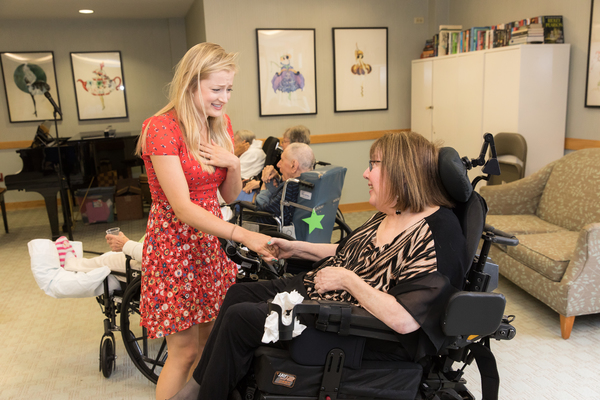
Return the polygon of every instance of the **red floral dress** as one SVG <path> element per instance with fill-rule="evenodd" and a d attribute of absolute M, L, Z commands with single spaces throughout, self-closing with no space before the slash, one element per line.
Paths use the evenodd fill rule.
<path fill-rule="evenodd" d="M 149 125 L 143 158 L 147 172 L 149 185 L 152 196 L 152 203 L 147 226 L 142 265 L 142 277 L 140 311 L 142 326 L 146 327 L 150 338 L 161 337 L 190 328 L 193 324 L 209 322 L 216 318 L 227 290 L 235 281 L 237 266 L 228 259 L 221 248 L 217 237 L 202 232 L 178 220 L 158 182 L 150 157 L 152 155 L 176 155 L 180 157 L 183 170 L 189 187 L 191 201 L 217 216 L 221 217 L 216 190 L 226 177 L 227 169 L 217 168 L 213 174 L 204 172 L 198 162 L 189 155 L 174 111 L 170 111 L 162 115 L 152 117 L 144 122 L 143 129 Z M 228 133 L 233 141 L 233 132 L 228 118 Z"/>

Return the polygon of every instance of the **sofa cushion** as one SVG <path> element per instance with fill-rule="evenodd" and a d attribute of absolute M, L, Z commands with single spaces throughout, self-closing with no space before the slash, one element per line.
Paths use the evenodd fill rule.
<path fill-rule="evenodd" d="M 546 184 L 536 212 L 537 216 L 546 221 L 572 231 L 578 231 L 589 223 L 600 222 L 600 208 L 597 201 L 600 197 L 600 148 L 579 150 L 569 154 L 556 162 Z"/>
<path fill-rule="evenodd" d="M 500 230 L 514 235 L 550 233 L 566 231 L 564 228 L 547 222 L 534 215 L 488 215 L 486 218 L 486 223 Z"/>
<path fill-rule="evenodd" d="M 566 231 L 559 231 L 561 232 L 524 235 L 517 235 L 519 242 L 518 246 L 506 248 L 506 253 L 513 258 L 528 267 L 549 279 L 556 282 L 561 280 L 573 254 L 579 234 L 578 232 Z"/>

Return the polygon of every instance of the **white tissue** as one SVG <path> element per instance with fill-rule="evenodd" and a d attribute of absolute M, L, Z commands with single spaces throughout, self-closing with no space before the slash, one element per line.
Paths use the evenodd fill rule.
<path fill-rule="evenodd" d="M 287 326 L 291 325 L 292 319 L 292 315 L 287 313 L 287 311 L 291 311 L 296 304 L 302 303 L 304 298 L 295 289 L 290 293 L 286 292 L 278 293 L 273 300 L 272 303 L 279 305 L 282 310 L 282 323 Z M 275 342 L 279 340 L 278 319 L 278 314 L 276 311 L 272 311 L 265 320 L 264 333 L 262 340 L 263 343 Z M 306 327 L 306 326 L 299 322 L 297 317 L 294 322 L 292 337 L 299 336 Z"/>

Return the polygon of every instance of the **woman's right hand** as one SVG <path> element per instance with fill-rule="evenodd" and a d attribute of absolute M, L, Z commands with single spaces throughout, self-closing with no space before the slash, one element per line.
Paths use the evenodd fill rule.
<path fill-rule="evenodd" d="M 246 230 L 237 226 L 232 233 L 232 240 L 239 243 L 243 243 L 247 247 L 255 252 L 260 256 L 264 258 L 268 261 L 276 261 L 279 256 L 278 248 L 272 244 L 273 238 L 263 234 Z"/>

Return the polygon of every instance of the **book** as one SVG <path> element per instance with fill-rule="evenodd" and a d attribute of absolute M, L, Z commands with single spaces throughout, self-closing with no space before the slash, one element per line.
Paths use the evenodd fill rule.
<path fill-rule="evenodd" d="M 468 51 L 473 51 L 480 50 L 480 46 L 478 46 L 478 43 L 482 44 L 483 42 L 480 43 L 480 37 L 483 36 L 478 33 L 489 29 L 489 27 L 472 27 L 470 31 L 470 50 Z"/>
<path fill-rule="evenodd" d="M 541 22 L 544 32 L 544 43 L 564 43 L 564 34 L 563 19 L 562 15 L 558 16 L 541 16 Z"/>
<path fill-rule="evenodd" d="M 439 33 L 438 57 L 439 56 L 447 55 L 452 54 L 456 54 L 452 52 L 452 37 L 454 33 L 460 32 L 460 30 L 441 29 Z"/>
<path fill-rule="evenodd" d="M 460 31 L 452 31 L 450 34 L 449 54 L 458 54 L 459 52 L 459 37 Z"/>
<path fill-rule="evenodd" d="M 506 31 L 505 29 L 497 29 L 492 32 L 494 32 L 493 43 L 493 48 L 502 47 L 508 45 L 508 41 L 505 39 L 507 38 Z"/>
<path fill-rule="evenodd" d="M 462 25 L 440 25 L 439 28 L 440 32 L 442 30 L 463 30 Z"/>

